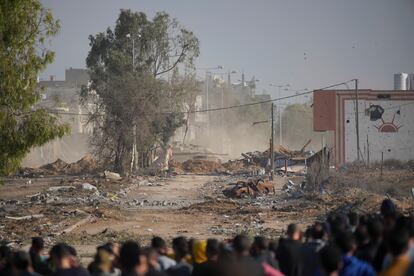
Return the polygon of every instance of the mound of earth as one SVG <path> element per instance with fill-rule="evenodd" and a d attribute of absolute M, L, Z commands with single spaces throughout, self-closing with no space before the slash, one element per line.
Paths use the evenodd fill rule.
<path fill-rule="evenodd" d="M 59 158 L 55 162 L 43 165 L 38 168 L 22 168 L 19 173 L 24 176 L 34 177 L 42 175 L 60 175 L 58 174 L 76 175 L 94 173 L 97 171 L 98 167 L 96 160 L 92 156 L 88 154 L 81 159 L 76 162 L 72 163 L 67 163 Z"/>
<path fill-rule="evenodd" d="M 199 174 L 206 173 L 215 173 L 224 172 L 226 169 L 219 163 L 214 161 L 204 160 L 188 160 L 183 163 L 182 162 L 182 167 L 186 172 L 197 173 L 201 173 Z"/>
<path fill-rule="evenodd" d="M 68 165 L 69 164 L 60 159 L 57 159 L 55 162 L 43 165 L 38 169 L 51 172 L 62 172 Z"/>
<path fill-rule="evenodd" d="M 64 170 L 65 173 L 72 175 L 76 175 L 84 173 L 92 173 L 96 171 L 97 169 L 97 163 L 90 154 L 88 154 L 81 159 L 74 163 L 68 164 L 66 168 Z"/>

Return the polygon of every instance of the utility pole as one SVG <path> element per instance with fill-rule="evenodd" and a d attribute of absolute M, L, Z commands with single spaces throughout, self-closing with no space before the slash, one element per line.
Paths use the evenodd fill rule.
<path fill-rule="evenodd" d="M 206 71 L 206 76 L 205 80 L 206 88 L 206 110 L 210 109 L 209 108 L 209 71 Z M 207 139 L 210 140 L 210 114 L 208 110 L 206 115 L 207 117 Z"/>
<path fill-rule="evenodd" d="M 133 136 L 133 141 L 131 157 L 131 165 L 130 172 L 132 175 L 133 169 L 137 170 L 138 168 L 138 160 L 137 141 L 137 129 L 135 119 L 133 119 L 133 130 L 132 128 Z M 126 37 L 132 40 L 132 71 L 135 72 L 135 39 L 131 34 L 127 34 Z M 142 38 L 140 34 L 138 34 L 138 38 Z"/>
<path fill-rule="evenodd" d="M 272 101 L 271 108 L 271 143 L 270 147 L 271 169 L 270 176 L 271 174 L 271 179 L 273 182 L 274 172 L 274 104 Z"/>
<path fill-rule="evenodd" d="M 136 39 L 132 38 L 132 60 L 133 72 L 135 72 L 135 40 Z"/>
<path fill-rule="evenodd" d="M 356 125 L 356 132 L 357 156 L 357 161 L 360 161 L 360 151 L 359 134 L 359 107 L 358 96 L 359 98 L 358 91 L 358 79 L 355 79 L 355 107 Z"/>
<path fill-rule="evenodd" d="M 281 146 L 283 142 L 282 139 L 282 114 L 281 105 L 279 102 L 278 106 L 279 118 L 279 143 Z M 281 97 L 281 90 L 282 86 L 279 86 L 279 100 Z"/>

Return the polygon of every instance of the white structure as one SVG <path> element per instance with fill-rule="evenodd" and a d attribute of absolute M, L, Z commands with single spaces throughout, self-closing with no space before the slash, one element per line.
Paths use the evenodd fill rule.
<path fill-rule="evenodd" d="M 366 99 L 359 101 L 359 110 L 365 111 L 364 114 L 359 114 L 360 146 L 361 155 L 364 160 L 367 160 L 369 155 L 370 161 L 380 161 L 383 153 L 384 159 L 397 159 L 403 161 L 414 160 L 414 99 L 408 102 L 401 98 L 394 100 Z M 345 122 L 344 126 L 345 142 L 345 162 L 351 162 L 357 159 L 356 144 L 355 109 L 355 105 L 354 100 L 345 100 L 344 105 Z M 374 117 L 377 113 L 378 117 Z"/>
<path fill-rule="evenodd" d="M 414 90 L 414 74 L 409 74 L 407 81 L 408 89 L 410 90 Z"/>
<path fill-rule="evenodd" d="M 407 90 L 408 88 L 407 81 L 408 83 L 408 74 L 406 73 L 397 73 L 399 74 L 394 74 L 394 90 Z"/>
<path fill-rule="evenodd" d="M 383 155 L 384 159 L 395 159 L 403 161 L 414 160 L 414 91 L 408 90 L 404 91 L 368 90 L 359 90 L 358 106 L 360 157 L 360 161 L 380 161 Z M 327 132 L 332 134 L 327 144 L 332 150 L 335 164 L 340 164 L 357 161 L 357 141 L 355 91 L 351 90 L 323 90 L 314 92 L 314 130 Z"/>

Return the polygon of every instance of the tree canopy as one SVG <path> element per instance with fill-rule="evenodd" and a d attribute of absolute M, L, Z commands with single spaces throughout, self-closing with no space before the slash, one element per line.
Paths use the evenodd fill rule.
<path fill-rule="evenodd" d="M 33 109 L 34 104 L 39 100 L 40 92 L 37 86 L 37 76 L 47 65 L 53 61 L 54 53 L 45 48 L 45 43 L 48 38 L 56 34 L 59 28 L 59 22 L 54 19 L 50 11 L 43 8 L 39 0 L 2 0 L 0 4 L 0 175 L 6 175 L 16 170 L 24 157 L 32 147 L 42 145 L 57 137 L 61 137 L 69 130 L 67 126 L 59 124 L 56 117 L 50 115 L 43 109 Z"/>
<path fill-rule="evenodd" d="M 125 172 L 131 162 L 131 153 L 134 143 L 134 135 L 137 141 L 137 149 L 144 158 L 155 144 L 165 145 L 174 133 L 175 129 L 179 127 L 185 123 L 183 112 L 189 94 L 192 89 L 184 89 L 183 85 L 191 76 L 179 76 L 179 68 L 185 71 L 193 67 L 193 61 L 199 54 L 199 41 L 192 32 L 181 26 L 177 20 L 163 12 L 157 13 L 150 21 L 145 13 L 128 10 L 121 10 L 114 29 L 109 28 L 105 31 L 89 37 L 91 48 L 87 57 L 86 63 L 91 75 L 91 83 L 88 89 L 83 89 L 82 94 L 84 100 L 93 106 L 91 112 L 90 121 L 94 123 L 95 131 L 92 141 L 96 151 L 102 161 L 113 166 L 114 171 Z"/>

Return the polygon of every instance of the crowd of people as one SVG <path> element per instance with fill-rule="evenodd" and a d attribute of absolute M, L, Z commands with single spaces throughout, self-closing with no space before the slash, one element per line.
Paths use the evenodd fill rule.
<path fill-rule="evenodd" d="M 414 275 L 414 218 L 400 214 L 391 200 L 385 199 L 378 214 L 359 214 L 352 212 L 348 214 L 332 214 L 323 222 L 316 222 L 303 231 L 299 225 L 289 224 L 285 236 L 277 240 L 270 240 L 262 236 L 258 236 L 251 240 L 246 235 L 237 235 L 233 239 L 222 241 L 215 239 L 202 240 L 188 239 L 182 236 L 172 239 L 171 247 L 162 237 L 153 237 L 149 247 L 141 247 L 136 241 L 128 241 L 122 244 L 108 243 L 98 247 L 93 261 L 85 268 L 81 265 L 75 248 L 67 244 L 61 243 L 56 244 L 46 253 L 44 242 L 41 237 L 34 237 L 29 252 L 15 251 L 4 245 L 0 247 L 0 275 L 9 276 L 29 275 L 84 276 L 90 275 L 97 276 L 167 275 L 172 276 L 229 276 L 266 275 L 270 276 L 289 275 L 301 276 L 326 275 L 359 275 L 363 276 L 380 275 L 389 276 Z"/>

